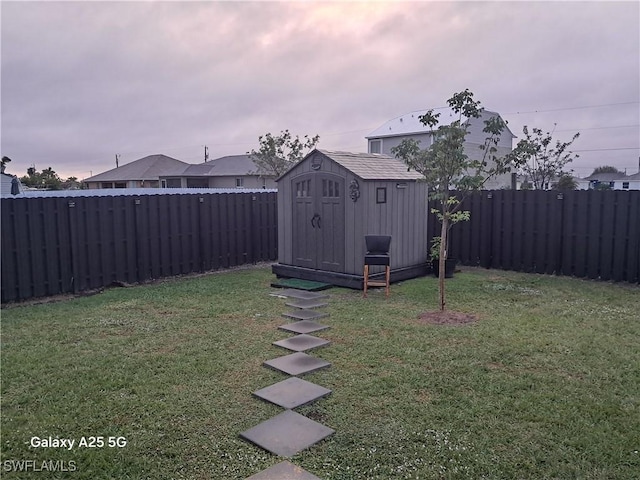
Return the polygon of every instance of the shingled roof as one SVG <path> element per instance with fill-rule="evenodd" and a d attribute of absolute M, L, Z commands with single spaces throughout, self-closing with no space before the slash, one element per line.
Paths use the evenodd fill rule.
<path fill-rule="evenodd" d="M 222 157 L 201 164 L 189 165 L 181 175 L 190 177 L 201 176 L 244 176 L 252 174 L 258 170 L 250 155 L 231 155 Z"/>
<path fill-rule="evenodd" d="M 363 180 L 416 180 L 422 178 L 422 175 L 414 171 L 408 171 L 407 166 L 400 160 L 390 156 L 382 154 L 362 153 L 356 153 L 337 151 L 317 150 L 348 170 Z"/>
<path fill-rule="evenodd" d="M 135 180 L 139 181 L 148 180 L 159 180 L 159 176 L 176 175 L 180 175 L 189 164 L 161 154 L 157 154 L 148 156 L 113 169 L 85 179 L 84 182 L 110 182 Z"/>

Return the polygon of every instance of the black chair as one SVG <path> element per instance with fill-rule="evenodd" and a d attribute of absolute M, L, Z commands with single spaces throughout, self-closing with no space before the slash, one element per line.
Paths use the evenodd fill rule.
<path fill-rule="evenodd" d="M 387 298 L 389 294 L 390 276 L 390 261 L 389 250 L 392 237 L 389 235 L 365 235 L 365 240 L 367 252 L 364 259 L 364 274 L 363 278 L 364 290 L 364 297 L 366 297 L 368 287 L 380 287 L 385 286 Z M 369 265 L 378 265 L 385 266 L 385 281 L 377 281 L 369 279 Z"/>

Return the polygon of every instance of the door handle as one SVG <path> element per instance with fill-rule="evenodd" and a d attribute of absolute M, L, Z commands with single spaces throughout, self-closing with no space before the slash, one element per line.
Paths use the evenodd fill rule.
<path fill-rule="evenodd" d="M 312 217 L 311 222 L 311 224 L 313 228 L 316 228 L 316 224 L 315 223 L 317 219 L 319 223 L 320 217 L 317 213 Z M 319 225 L 318 226 L 319 228 Z"/>
<path fill-rule="evenodd" d="M 321 217 L 322 216 L 318 215 L 317 222 L 318 228 L 322 229 L 321 222 Z"/>

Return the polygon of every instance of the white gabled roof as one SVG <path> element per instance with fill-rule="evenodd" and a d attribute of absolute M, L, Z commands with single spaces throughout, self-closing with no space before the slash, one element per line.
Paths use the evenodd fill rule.
<path fill-rule="evenodd" d="M 428 109 L 424 110 L 419 110 L 402 115 L 386 122 L 365 137 L 366 139 L 416 134 L 431 132 L 431 128 L 426 126 L 420 122 L 419 117 L 427 113 Z M 441 114 L 438 118 L 438 124 L 433 127 L 434 130 L 443 125 L 448 125 L 460 118 L 464 123 L 468 118 L 455 113 L 450 107 L 440 107 L 433 109 L 434 114 Z M 486 110 L 482 111 L 489 116 L 500 116 L 497 112 Z M 507 126 L 507 131 L 515 138 Z"/>

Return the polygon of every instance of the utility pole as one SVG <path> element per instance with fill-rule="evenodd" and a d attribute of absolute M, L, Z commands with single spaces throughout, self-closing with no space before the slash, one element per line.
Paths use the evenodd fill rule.
<path fill-rule="evenodd" d="M 205 144 L 204 149 L 204 163 L 206 163 L 207 162 L 209 158 L 208 148 Z"/>
<path fill-rule="evenodd" d="M 118 154 L 115 155 L 116 168 L 120 167 L 119 166 L 119 159 L 120 155 Z"/>

